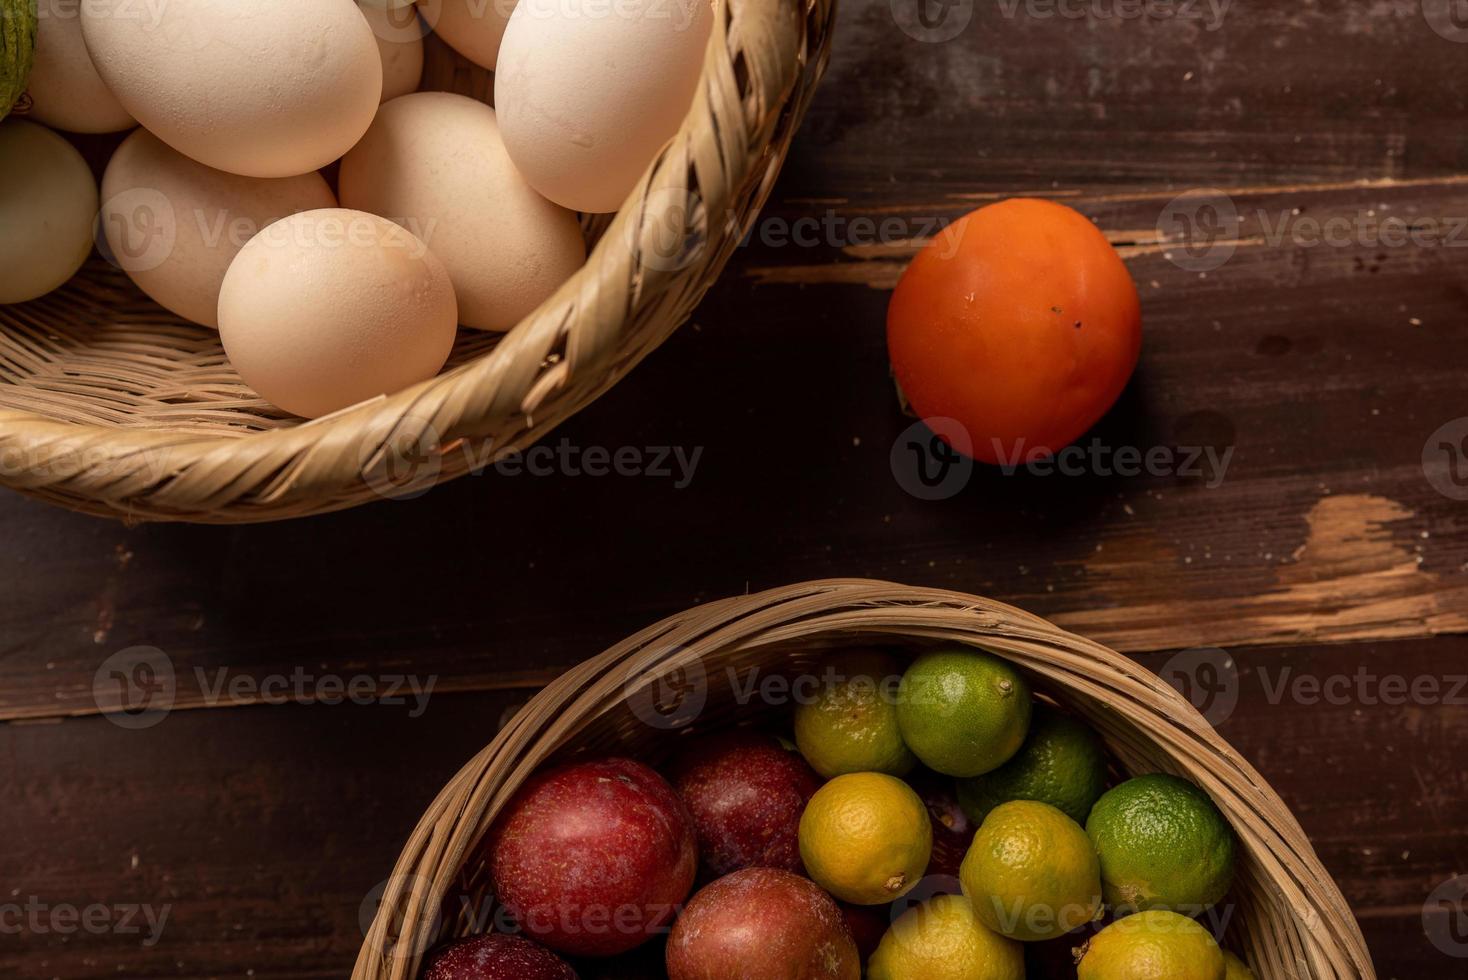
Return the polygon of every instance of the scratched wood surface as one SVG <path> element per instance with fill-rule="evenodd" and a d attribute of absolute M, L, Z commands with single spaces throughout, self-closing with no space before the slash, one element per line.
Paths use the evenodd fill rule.
<path fill-rule="evenodd" d="M 24 930 L 0 943 L 0 973 L 24 976 L 342 976 L 358 938 L 357 909 L 436 785 L 491 734 L 498 714 L 564 668 L 656 618 L 704 599 L 818 576 L 863 575 L 983 592 L 1024 606 L 1159 665 L 1178 648 L 1221 645 L 1247 664 L 1296 663 L 1318 673 L 1372 670 L 1444 677 L 1461 671 L 1468 648 L 1468 467 L 1455 457 L 1467 435 L 1468 273 L 1468 47 L 1434 31 L 1439 6 L 1406 2 L 1192 7 L 1195 17 L 1121 17 L 1105 2 L 1066 8 L 1084 15 L 1044 17 L 1045 3 L 978 5 L 956 38 L 927 44 L 899 30 L 906 0 L 850 0 L 843 8 L 830 73 L 765 214 L 691 323 L 622 385 L 549 438 L 549 458 L 459 481 L 426 496 L 304 522 L 258 528 L 122 527 L 8 496 L 1 499 L 0 762 L 11 832 L 0 836 L 0 893 L 56 903 L 173 902 L 174 917 L 155 946 L 131 934 Z M 1117 408 L 1085 440 L 1081 475 L 949 471 L 941 501 L 913 496 L 919 461 L 887 376 L 882 325 L 888 290 L 921 240 L 968 209 L 1016 192 L 1058 198 L 1092 216 L 1126 257 L 1143 296 L 1147 341 L 1139 374 Z M 1435 885 L 1467 869 L 1464 705 L 1299 704 L 1248 686 L 1225 730 L 1296 808 L 1357 909 L 1386 978 L 1461 975 L 1423 936 L 1422 907 Z M 166 655 L 176 709 L 162 726 L 129 732 L 95 716 L 121 652 L 141 646 Z M 391 697 L 403 675 L 436 680 L 429 707 L 261 706 L 278 676 L 353 680 Z M 640 476 L 588 475 L 586 450 L 629 451 Z M 1113 473 L 1128 450 L 1171 454 L 1156 473 Z"/>

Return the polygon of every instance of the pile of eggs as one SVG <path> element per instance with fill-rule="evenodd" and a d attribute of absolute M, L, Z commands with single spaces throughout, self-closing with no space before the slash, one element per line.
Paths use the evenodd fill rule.
<path fill-rule="evenodd" d="M 553 293 L 587 258 L 577 213 L 614 212 L 678 128 L 693 99 L 714 14 L 709 0 L 293 0 L 41 0 L 29 118 L 0 122 L 0 304 L 32 300 L 66 283 L 97 245 L 155 302 L 180 317 L 219 330 L 225 352 L 245 383 L 282 410 L 312 419 L 430 378 L 443 369 L 459 327 L 506 331 Z M 424 36 L 429 29 L 465 58 L 494 72 L 494 107 L 464 95 L 420 90 Z M 112 153 L 99 186 L 81 154 L 59 134 L 133 130 Z"/>

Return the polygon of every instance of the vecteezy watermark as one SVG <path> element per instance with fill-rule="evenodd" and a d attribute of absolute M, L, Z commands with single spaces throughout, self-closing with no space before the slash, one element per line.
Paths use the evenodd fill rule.
<path fill-rule="evenodd" d="M 159 648 L 146 646 L 134 646 L 119 651 L 106 658 L 94 673 L 92 689 L 94 704 L 113 723 L 125 729 L 138 730 L 150 728 L 161 722 L 173 708 L 176 696 L 176 677 L 171 659 Z"/>
<path fill-rule="evenodd" d="M 1267 702 L 1274 707 L 1284 703 L 1306 706 L 1325 704 L 1334 706 L 1393 707 L 1406 705 L 1468 707 L 1468 674 L 1424 675 L 1409 676 L 1395 673 L 1376 673 L 1363 666 L 1350 673 L 1319 674 L 1298 671 L 1287 665 L 1277 670 L 1262 665 L 1258 670 L 1259 681 Z"/>
<path fill-rule="evenodd" d="M 624 227 L 625 240 L 637 260 L 645 267 L 658 272 L 671 273 L 682 271 L 692 265 L 702 255 L 707 244 L 704 221 L 705 205 L 697 191 L 682 186 L 664 186 L 651 189 L 645 197 L 641 207 L 626 216 Z"/>
<path fill-rule="evenodd" d="M 41 447 L 26 445 L 7 445 L 0 448 L 0 476 L 17 477 L 68 476 L 82 472 L 99 479 L 112 475 L 124 475 L 150 483 L 160 482 L 171 473 L 165 453 L 145 450 L 120 454 L 81 437 L 67 445 L 51 444 Z"/>
<path fill-rule="evenodd" d="M 671 480 L 675 489 L 685 489 L 691 484 L 703 453 L 703 447 L 661 446 L 634 447 L 578 446 L 563 438 L 554 444 L 542 444 L 501 456 L 492 463 L 492 468 L 500 475 L 510 477 L 525 475 L 536 477 L 561 476 L 569 478 L 640 477 Z"/>
<path fill-rule="evenodd" d="M 1215 489 L 1223 483 L 1236 447 L 1205 445 L 1112 446 L 1097 438 L 1052 451 L 1030 445 L 1023 437 L 1008 443 L 994 437 L 985 448 L 997 472 L 1009 477 L 1021 472 L 1033 477 L 1174 477 L 1199 480 L 1206 489 Z M 953 497 L 965 488 L 973 476 L 975 443 L 964 425 L 952 418 L 935 418 L 909 425 L 896 439 L 889 454 L 890 469 L 899 485 L 912 496 L 925 500 L 939 500 Z"/>
<path fill-rule="evenodd" d="M 386 419 L 374 421 L 373 426 L 359 444 L 359 471 L 365 484 L 378 496 L 393 500 L 414 499 L 427 493 L 435 484 L 442 471 L 444 458 L 438 430 L 431 420 L 410 413 L 396 422 Z"/>
<path fill-rule="evenodd" d="M 1436 887 L 1428 896 L 1422 908 L 1422 925 L 1425 934 L 1434 947 L 1447 956 L 1458 958 L 1468 958 L 1468 873 L 1445 881 Z"/>
<path fill-rule="evenodd" d="M 193 668 L 194 677 L 206 705 L 213 706 L 222 704 L 245 705 L 263 704 L 277 706 L 289 704 L 308 705 L 337 705 L 347 703 L 360 705 L 409 706 L 409 718 L 419 718 L 425 713 L 439 676 L 396 673 L 346 675 L 329 672 L 316 673 L 297 666 L 288 672 L 259 676 L 232 672 L 228 667 L 222 667 L 209 671 L 201 667 Z"/>
<path fill-rule="evenodd" d="M 1234 0 L 998 0 L 998 5 L 1004 17 L 1011 20 L 1022 16 L 1038 20 L 1112 20 L 1127 21 L 1148 20 L 1189 22 L 1196 23 L 1209 33 L 1220 30 Z"/>
<path fill-rule="evenodd" d="M 895 440 L 889 454 L 889 464 L 893 475 L 899 486 L 913 497 L 922 500 L 941 500 L 956 496 L 969 482 L 974 471 L 973 444 L 967 428 L 953 418 L 935 417 L 910 424 Z"/>
<path fill-rule="evenodd" d="M 741 248 L 756 244 L 769 248 L 818 248 L 865 249 L 908 245 L 933 244 L 941 258 L 952 258 L 961 244 L 961 236 L 941 236 L 941 232 L 951 223 L 945 218 L 938 216 L 887 216 L 879 219 L 868 215 L 847 215 L 832 208 L 817 213 L 792 218 L 779 215 L 761 216 L 749 226 L 740 242 Z"/>
<path fill-rule="evenodd" d="M 1206 647 L 1183 650 L 1174 655 L 1158 672 L 1159 676 L 1173 687 L 1198 710 L 1209 724 L 1215 727 L 1221 726 L 1233 714 L 1238 702 L 1240 690 L 1240 679 L 1237 667 L 1231 655 L 1219 648 Z"/>
<path fill-rule="evenodd" d="M 1432 433 L 1423 445 L 1422 456 L 1423 472 L 1430 485 L 1441 494 L 1450 499 L 1460 501 L 1468 500 L 1468 417 L 1462 417 L 1445 423 Z"/>
<path fill-rule="evenodd" d="M 256 247 L 302 250 L 326 250 L 383 248 L 402 250 L 412 258 L 422 258 L 426 253 L 438 219 L 421 222 L 409 216 L 381 219 L 376 216 L 339 210 L 323 210 L 296 214 L 267 225 L 245 241 Z"/>
<path fill-rule="evenodd" d="M 1234 0 L 998 0 L 998 11 L 1008 21 L 1023 18 L 1039 21 L 1115 20 L 1120 21 L 1156 20 L 1197 24 L 1206 32 L 1217 32 L 1222 26 Z M 935 43 L 951 40 L 963 32 L 973 18 L 974 0 L 889 0 L 894 21 L 905 34 L 920 42 Z"/>
<path fill-rule="evenodd" d="M 415 958 L 425 953 L 437 939 L 443 919 L 440 907 L 432 899 L 416 907 L 416 919 L 411 923 L 405 922 L 387 930 L 383 936 L 373 936 L 372 927 L 380 911 L 382 902 L 390 890 L 411 896 L 415 892 L 427 897 L 434 895 L 431 879 L 415 874 L 395 874 L 375 885 L 364 897 L 359 907 L 359 924 L 363 937 L 371 940 L 385 959 Z M 401 934 L 410 930 L 415 939 L 410 943 L 403 943 Z"/>
<path fill-rule="evenodd" d="M 867 673 L 847 673 L 834 664 L 824 664 L 820 669 L 795 672 L 765 669 L 757 665 L 730 665 L 710 674 L 699 660 L 684 662 L 673 653 L 658 657 L 673 664 L 650 674 L 643 656 L 629 665 L 624 685 L 625 700 L 636 719 L 657 730 L 676 730 L 690 725 L 700 717 L 708 703 L 711 689 L 725 692 L 740 708 L 755 705 L 770 708 L 818 704 L 832 697 L 861 702 L 876 700 L 886 703 L 931 704 L 943 694 L 936 686 L 920 684 L 903 687 L 900 672 L 877 677 Z"/>
<path fill-rule="evenodd" d="M 435 25 L 442 6 L 442 2 L 424 3 L 425 8 L 432 7 L 433 24 L 428 23 L 419 13 L 420 7 L 411 0 L 356 0 L 369 25 L 380 40 L 398 44 L 410 44 L 427 36 Z M 498 20 L 507 19 L 515 4 L 509 0 L 469 0 L 471 11 L 496 9 L 499 13 Z"/>
<path fill-rule="evenodd" d="M 1166 254 L 1167 258 L 1186 271 L 1208 272 L 1221 267 L 1231 258 L 1237 247 L 1236 237 L 1239 230 L 1239 215 L 1232 198 L 1223 191 L 1213 187 L 1186 192 L 1174 198 L 1165 205 L 1158 218 L 1157 227 L 1159 239 L 1174 246 Z"/>
<path fill-rule="evenodd" d="M 141 22 L 150 28 L 157 28 L 161 23 L 167 7 L 173 0 L 39 0 L 36 11 L 38 20 L 53 18 L 59 20 L 75 19 L 84 16 L 101 19 L 106 18 Z"/>
<path fill-rule="evenodd" d="M 698 20 L 701 13 L 697 5 L 704 0 L 522 0 L 511 7 L 513 13 L 509 16 L 545 20 L 597 20 L 672 21 L 674 31 L 685 31 Z M 468 0 L 472 16 L 476 8 L 487 9 L 492 0 Z M 493 0 L 500 10 L 505 0 Z M 466 0 L 454 0 L 462 4 Z"/>
<path fill-rule="evenodd" d="M 1407 248 L 1468 248 L 1468 215 L 1415 215 L 1410 217 L 1386 213 L 1384 208 L 1367 207 L 1348 212 L 1317 216 L 1297 207 L 1273 210 L 1260 208 L 1244 213 L 1225 191 L 1206 187 L 1180 194 L 1165 205 L 1157 220 L 1158 239 L 1168 247 L 1163 256 L 1184 271 L 1209 272 L 1224 266 L 1245 239 L 1273 248 L 1354 248 L 1380 250 Z"/>
<path fill-rule="evenodd" d="M 1291 665 L 1273 666 L 1262 663 L 1250 673 L 1264 702 L 1270 706 L 1396 707 L 1407 705 L 1422 707 L 1468 707 L 1468 674 L 1426 674 L 1412 675 L 1374 671 L 1364 666 L 1348 672 L 1320 673 L 1298 669 Z M 1244 678 L 1231 654 L 1219 648 L 1207 647 L 1179 651 L 1157 673 L 1195 707 L 1209 724 L 1218 727 L 1228 721 L 1239 704 Z"/>
<path fill-rule="evenodd" d="M 75 934 L 141 936 L 140 945 L 151 948 L 159 942 L 173 908 L 171 904 L 155 905 L 144 903 L 91 904 L 49 903 L 36 896 L 30 896 L 21 901 L 0 901 L 0 935 L 56 935 L 67 936 Z"/>
<path fill-rule="evenodd" d="M 960 879 L 952 875 L 938 873 L 923 876 L 910 890 L 893 901 L 890 906 L 890 919 L 894 922 L 913 907 L 922 905 L 934 898 L 944 895 L 961 895 L 962 891 Z"/>
<path fill-rule="evenodd" d="M 624 684 L 625 701 L 635 717 L 650 728 L 662 731 L 673 731 L 688 726 L 701 715 L 707 704 L 709 692 L 708 676 L 700 660 L 693 659 L 686 663 L 663 670 L 650 679 L 646 676 L 636 660 L 629 668 Z M 675 657 L 679 651 L 675 649 L 667 654 Z"/>
<path fill-rule="evenodd" d="M 526 449 L 497 450 L 491 441 L 462 439 L 445 443 L 433 421 L 410 415 L 395 423 L 383 422 L 385 428 L 359 444 L 359 470 L 365 483 L 378 495 L 386 499 L 400 500 L 418 497 L 431 490 L 451 453 L 461 455 L 464 470 L 477 477 L 491 471 L 502 477 L 643 478 L 671 480 L 673 488 L 681 491 L 691 485 L 705 448 L 664 445 L 607 447 L 577 445 L 564 437 L 554 443 L 542 443 Z"/>
<path fill-rule="evenodd" d="M 1098 893 L 1091 902 L 1056 904 L 1033 900 L 1023 895 L 1009 900 L 997 893 L 985 896 L 975 896 L 976 901 L 987 903 L 1002 932 L 1011 935 L 1022 930 L 1028 934 L 1063 935 L 1094 921 L 1100 911 L 1101 897 Z"/>
<path fill-rule="evenodd" d="M 954 39 L 965 30 L 972 19 L 974 10 L 974 0 L 889 0 L 891 13 L 894 21 L 903 32 L 915 40 L 927 43 L 938 43 Z"/>
<path fill-rule="evenodd" d="M 261 675 L 237 673 L 225 667 L 211 669 L 195 666 L 191 673 L 201 701 L 205 706 L 312 704 L 334 705 L 346 703 L 408 706 L 411 719 L 423 716 L 439 676 L 398 673 L 344 675 L 325 671 L 317 673 L 298 666 L 287 672 Z M 171 658 L 157 647 L 131 647 L 109 656 L 98 668 L 93 677 L 93 697 L 98 710 L 117 726 L 133 730 L 150 728 L 162 722 L 174 708 L 178 692 L 178 676 Z"/>
<path fill-rule="evenodd" d="M 1067 446 L 1055 452 L 1027 447 L 1022 437 L 1006 448 L 1002 440 L 990 440 L 998 468 L 1006 476 L 1022 470 L 1035 476 L 1100 477 L 1177 476 L 1202 480 L 1206 488 L 1215 489 L 1222 484 L 1236 447 L 1192 446 L 1111 446 L 1096 438 Z"/>
<path fill-rule="evenodd" d="M 1457 43 L 1468 43 L 1468 0 L 1420 0 L 1423 17 L 1434 32 L 1446 40 Z"/>
<path fill-rule="evenodd" d="M 366 216 L 347 218 L 338 213 L 280 219 L 263 228 L 255 219 L 225 208 L 191 208 L 180 211 L 163 191 L 148 187 L 135 187 L 119 191 L 102 204 L 94 225 L 94 239 L 100 253 L 117 268 L 128 273 L 144 273 L 159 268 L 175 254 L 181 238 L 191 246 L 208 250 L 227 249 L 231 255 L 258 238 L 262 246 L 309 249 L 368 248 L 378 246 L 406 249 L 415 259 L 425 252 L 438 224 L 438 219 L 400 218 L 388 224 Z"/>

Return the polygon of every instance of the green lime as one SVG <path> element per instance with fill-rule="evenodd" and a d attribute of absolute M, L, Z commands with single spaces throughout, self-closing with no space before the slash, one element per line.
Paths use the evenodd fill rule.
<path fill-rule="evenodd" d="M 795 741 L 801 753 L 818 773 L 827 778 L 854 772 L 879 772 L 903 777 L 918 761 L 905 744 L 898 728 L 895 699 L 903 662 L 880 651 L 854 650 L 831 658 L 824 663 L 818 694 L 797 704 L 794 720 Z"/>
<path fill-rule="evenodd" d="M 1017 752 L 1025 740 L 1032 709 L 1030 687 L 1012 665 L 997 656 L 961 648 L 929 652 L 916 659 L 903 676 L 897 697 L 897 718 L 903 740 L 922 762 L 936 771 L 950 776 L 971 777 L 997 769 Z"/>
<path fill-rule="evenodd" d="M 963 893 L 972 901 L 976 915 L 990 929 L 1020 941 L 1037 941 L 1055 938 L 1093 921 L 1100 911 L 1102 893 L 1098 859 L 1082 827 L 1052 805 L 1033 801 L 1010 801 L 993 809 L 978 831 L 959 871 Z"/>
<path fill-rule="evenodd" d="M 1078 823 L 1085 822 L 1092 806 L 1104 791 L 1107 774 L 1105 754 L 1100 739 L 1088 725 L 1048 704 L 1035 703 L 1027 739 L 1017 754 L 1004 764 L 991 772 L 957 782 L 958 801 L 965 812 L 975 823 L 981 823 L 994 807 L 1012 800 L 1033 800 L 1052 804 Z"/>
<path fill-rule="evenodd" d="M 1225 959 L 1212 935 L 1194 920 L 1170 911 L 1152 910 L 1125 917 L 1112 923 L 1090 940 L 1077 967 L 1077 980 L 1225 980 Z"/>
<path fill-rule="evenodd" d="M 1106 901 L 1119 912 L 1154 909 L 1168 909 L 1195 914 L 1223 898 L 1233 879 L 1236 845 L 1234 832 L 1213 801 L 1195 784 L 1175 776 L 1160 773 L 1133 778 L 1106 792 L 1093 807 L 1085 827 L 1099 854 Z"/>
<path fill-rule="evenodd" d="M 867 974 L 869 980 L 1025 980 L 1024 954 L 1021 945 L 993 932 L 977 918 L 968 899 L 959 895 L 940 895 L 903 913 L 886 932 L 868 963 Z"/>

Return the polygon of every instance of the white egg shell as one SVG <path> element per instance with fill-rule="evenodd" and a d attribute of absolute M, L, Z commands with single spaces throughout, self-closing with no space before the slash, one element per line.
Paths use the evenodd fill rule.
<path fill-rule="evenodd" d="M 251 238 L 278 219 L 302 211 L 336 207 L 336 199 L 325 179 L 317 172 L 286 178 L 252 178 L 215 170 L 184 156 L 141 128 L 129 136 L 114 153 L 103 176 L 101 222 L 111 260 L 157 303 L 184 318 L 208 326 L 217 326 L 219 288 L 234 257 Z"/>
<path fill-rule="evenodd" d="M 39 297 L 61 286 L 75 274 L 91 252 L 98 194 L 96 181 L 84 159 L 65 139 L 42 126 L 12 117 L 0 124 L 0 304 L 18 303 Z"/>
<path fill-rule="evenodd" d="M 482 329 L 508 330 L 549 296 L 585 262 L 585 246 L 576 215 L 542 198 L 520 176 L 504 148 L 494 109 L 469 97 L 425 91 L 385 103 L 369 131 L 341 162 L 339 192 L 342 205 L 394 219 L 427 242 L 448 268 L 458 297 L 461 324 Z"/>
<path fill-rule="evenodd" d="M 40 0 L 37 10 L 38 24 L 33 68 L 29 77 L 28 89 L 33 101 L 30 117 L 51 127 L 78 133 L 106 133 L 130 128 L 137 123 L 103 81 L 92 62 L 83 38 L 80 16 L 80 0 Z"/>
<path fill-rule="evenodd" d="M 399 226 L 380 217 L 346 209 L 324 209 L 292 215 L 267 227 L 239 252 L 224 279 L 219 302 L 220 335 L 227 355 L 245 382 L 278 408 L 310 419 L 380 395 L 392 393 L 438 374 L 450 352 L 456 331 L 456 304 L 448 273 L 423 242 Z"/>
<path fill-rule="evenodd" d="M 137 0 L 89 0 L 81 6 L 85 41 L 100 74 L 123 105 L 147 128 L 180 152 L 216 169 L 256 177 L 292 176 L 316 170 L 344 154 L 366 130 L 380 101 L 382 64 L 373 32 L 353 0 L 172 0 L 147 4 Z"/>
<path fill-rule="evenodd" d="M 579 212 L 615 211 L 664 145 L 675 133 L 692 105 L 712 24 L 710 0 L 521 0 L 506 29 L 495 79 L 495 100 L 504 141 L 514 162 L 531 185 L 552 201 Z"/>
<path fill-rule="evenodd" d="M 418 5 L 427 24 L 449 46 L 472 62 L 488 69 L 495 69 L 507 22 L 516 6 L 516 0 L 418 0 Z"/>
<path fill-rule="evenodd" d="M 407 0 L 358 0 L 360 7 L 376 38 L 383 67 L 383 86 L 381 101 L 385 102 L 417 90 L 421 82 L 424 64 L 423 36 L 426 29 L 418 17 L 415 6 Z"/>

